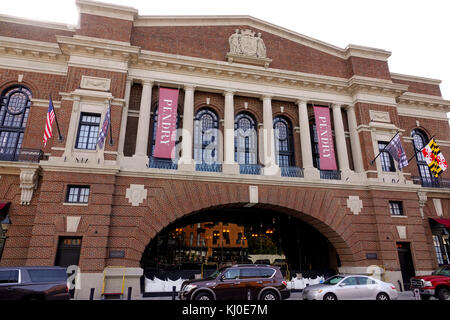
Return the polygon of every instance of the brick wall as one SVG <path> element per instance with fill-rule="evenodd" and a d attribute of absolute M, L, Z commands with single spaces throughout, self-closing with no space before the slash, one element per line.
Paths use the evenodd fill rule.
<path fill-rule="evenodd" d="M 84 14 L 80 14 L 80 27 L 76 33 L 80 35 L 105 39 L 118 41 L 129 42 L 131 37 L 131 33 L 133 22 L 131 21 L 113 18 L 94 15 L 87 14 L 83 13 Z"/>

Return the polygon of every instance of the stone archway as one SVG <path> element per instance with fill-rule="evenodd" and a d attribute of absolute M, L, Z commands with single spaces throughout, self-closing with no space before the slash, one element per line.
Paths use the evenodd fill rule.
<path fill-rule="evenodd" d="M 156 184 L 158 188 L 151 188 L 150 196 L 147 202 L 148 210 L 136 223 L 136 228 L 133 234 L 129 250 L 126 255 L 127 265 L 135 267 L 139 266 L 141 256 L 149 242 L 162 230 L 180 218 L 210 209 L 224 207 L 242 207 L 250 205 L 256 207 L 268 209 L 293 216 L 309 224 L 326 237 L 336 250 L 340 258 L 342 266 L 351 267 L 355 265 L 359 244 L 352 236 L 354 232 L 351 222 L 351 215 L 347 208 L 341 205 L 347 196 L 340 191 L 336 191 L 308 188 L 259 185 L 257 195 L 258 201 L 251 203 L 249 184 L 197 181 L 161 180 Z"/>

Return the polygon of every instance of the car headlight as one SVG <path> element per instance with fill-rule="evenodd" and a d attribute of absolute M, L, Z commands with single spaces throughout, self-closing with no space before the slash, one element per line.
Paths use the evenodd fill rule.
<path fill-rule="evenodd" d="M 432 287 L 433 285 L 431 281 L 424 281 L 424 287 Z"/>
<path fill-rule="evenodd" d="M 184 290 L 186 292 L 188 292 L 197 287 L 197 285 L 194 285 L 190 284 L 186 286 L 185 285 Z"/>

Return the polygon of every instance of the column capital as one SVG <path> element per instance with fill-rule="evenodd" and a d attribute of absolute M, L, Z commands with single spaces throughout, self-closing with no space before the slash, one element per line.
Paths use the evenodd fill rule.
<path fill-rule="evenodd" d="M 343 104 L 334 103 L 331 105 L 332 109 L 341 109 L 342 105 Z"/>
<path fill-rule="evenodd" d="M 307 105 L 307 102 L 309 102 L 305 99 L 298 99 L 296 102 L 297 106 L 298 105 L 304 104 Z"/>
<path fill-rule="evenodd" d="M 195 85 L 187 84 L 188 85 L 184 85 L 184 90 L 187 91 L 195 91 L 196 87 Z"/>
<path fill-rule="evenodd" d="M 234 96 L 235 92 L 234 90 L 224 90 L 222 94 L 225 96 L 230 95 Z"/>
<path fill-rule="evenodd" d="M 142 79 L 141 82 L 144 87 L 144 85 L 147 86 L 152 86 L 154 85 L 154 81 L 152 80 Z"/>
<path fill-rule="evenodd" d="M 350 104 L 343 107 L 345 108 L 343 109 L 348 110 L 354 110 L 355 108 L 354 104 Z"/>
<path fill-rule="evenodd" d="M 264 94 L 265 95 L 261 95 L 260 99 L 263 100 L 272 100 L 273 96 L 272 95 Z"/>

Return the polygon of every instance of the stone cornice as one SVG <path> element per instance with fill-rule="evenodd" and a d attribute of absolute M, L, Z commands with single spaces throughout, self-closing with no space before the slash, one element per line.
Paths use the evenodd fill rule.
<path fill-rule="evenodd" d="M 428 78 L 415 76 L 403 74 L 394 73 L 390 73 L 392 79 L 408 81 L 423 83 L 427 84 L 438 85 L 442 82 L 441 80 L 437 79 Z"/>
<path fill-rule="evenodd" d="M 80 14 L 88 14 L 101 16 L 132 21 L 134 20 L 138 13 L 138 10 L 131 7 L 117 5 L 84 0 L 77 0 L 76 5 Z"/>
<path fill-rule="evenodd" d="M 13 16 L 5 15 L 0 15 L 0 21 L 3 22 L 12 23 L 16 24 L 29 25 L 35 27 L 39 27 L 59 30 L 66 31 L 75 32 L 76 25 L 71 25 L 60 23 L 50 22 L 31 19 L 27 19 Z"/>
<path fill-rule="evenodd" d="M 431 109 L 433 109 L 437 111 L 450 112 L 450 101 L 442 99 L 441 97 L 429 95 L 414 93 L 406 92 L 396 99 L 399 104 L 406 105 L 424 107 Z"/>

